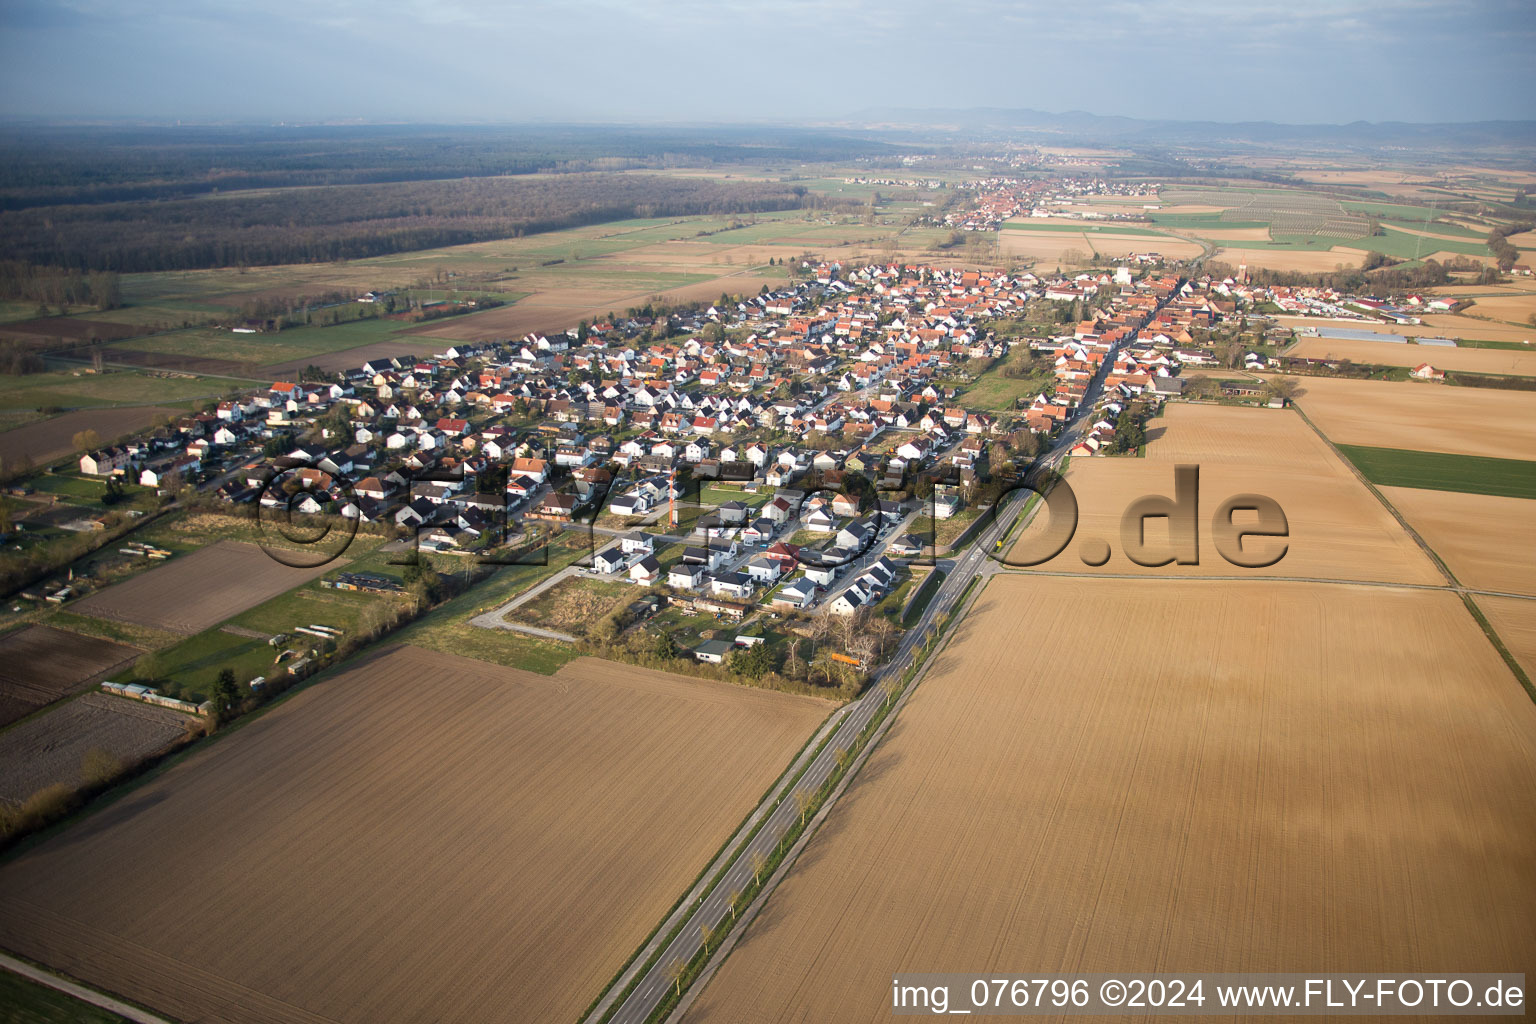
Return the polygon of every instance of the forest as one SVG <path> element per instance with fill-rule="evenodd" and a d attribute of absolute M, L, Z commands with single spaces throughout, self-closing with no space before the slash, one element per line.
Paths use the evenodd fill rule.
<path fill-rule="evenodd" d="M 0 211 L 0 258 L 70 271 L 141 272 L 357 259 L 562 229 L 629 218 L 774 211 L 797 208 L 807 200 L 804 187 L 772 182 L 731 182 L 660 175 L 574 172 L 556 175 L 487 177 L 285 189 L 195 198 L 49 206 Z"/>
<path fill-rule="evenodd" d="M 451 126 L 78 127 L 37 125 L 0 128 L 0 211 L 46 206 L 170 199 L 248 189 L 367 184 L 560 172 L 611 171 L 750 162 L 758 166 L 781 161 L 786 169 L 803 163 L 860 159 L 895 164 L 904 149 L 848 133 L 785 128 L 720 126 L 697 130 L 610 126 Z"/>

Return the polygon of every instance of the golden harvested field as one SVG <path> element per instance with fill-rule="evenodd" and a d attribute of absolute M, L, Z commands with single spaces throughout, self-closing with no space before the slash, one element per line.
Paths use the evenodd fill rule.
<path fill-rule="evenodd" d="M 1266 241 L 1271 240 L 1268 227 L 1242 228 L 1230 228 L 1217 223 L 1208 233 L 1202 230 L 1190 233 L 1204 236 L 1208 236 L 1219 242 Z"/>
<path fill-rule="evenodd" d="M 1057 262 L 1073 265 L 1088 262 L 1093 257 L 1093 250 L 1081 232 L 1040 232 L 1036 233 L 1009 230 L 998 234 L 998 248 L 1001 254 L 1033 260 Z"/>
<path fill-rule="evenodd" d="M 1536 595 L 1536 500 L 1414 488 L 1384 486 L 1379 489 L 1465 586 L 1477 589 Z"/>
<path fill-rule="evenodd" d="M 413 648 L 394 648 L 315 685 L 0 870 L 0 944 L 183 1020 L 305 1022 L 468 1020 L 572 1021 L 663 915 L 830 709 L 823 702 L 581 658 L 549 677 Z M 124 865 L 152 865 L 126 883 Z"/>
<path fill-rule="evenodd" d="M 1167 236 L 1117 234 L 1112 232 L 1048 231 L 1030 231 L 1026 229 L 1007 229 L 998 234 L 998 245 L 1003 254 L 1046 261 L 1071 260 L 1074 253 L 1090 259 L 1095 254 L 1110 256 L 1138 252 L 1156 252 L 1176 258 L 1187 258 L 1199 255 L 1202 250 L 1199 244 Z"/>
<path fill-rule="evenodd" d="M 1530 329 L 1529 318 L 1536 314 L 1536 293 L 1522 295 L 1497 295 L 1476 298 L 1469 311 L 1474 317 L 1488 317 L 1528 328 L 1531 342 L 1536 346 L 1536 329 Z"/>
<path fill-rule="evenodd" d="M 1073 458 L 1066 477 L 1077 498 L 1080 522 L 1072 543 L 1056 557 L 1036 567 L 1042 571 L 1160 575 L 1277 576 L 1440 584 L 1444 578 L 1387 510 L 1293 411 L 1175 404 L 1149 424 L 1146 458 Z M 1174 465 L 1192 464 L 1200 466 L 1199 564 L 1145 568 L 1130 561 L 1121 547 L 1121 517 L 1141 495 L 1174 495 Z M 1229 497 L 1254 492 L 1277 500 L 1289 521 L 1288 551 L 1278 563 L 1264 569 L 1233 566 L 1217 552 L 1210 523 L 1219 505 Z M 1021 560 L 1048 528 L 1048 516 L 1041 515 L 1020 533 L 1012 558 Z M 1086 566 L 1081 553 L 1091 540 L 1107 541 L 1113 554 L 1102 566 Z M 1151 519 L 1146 524 L 1146 538 L 1154 550 L 1166 549 L 1167 520 Z M 1273 551 L 1279 540 L 1256 538 L 1246 542 L 1250 550 Z"/>
<path fill-rule="evenodd" d="M 1197 243 L 1171 237 L 1158 237 L 1139 235 L 1125 235 L 1109 233 L 1094 233 L 1087 237 L 1100 256 L 1124 255 L 1133 252 L 1155 252 L 1167 257 L 1182 259 L 1192 258 L 1201 254 L 1203 248 Z"/>
<path fill-rule="evenodd" d="M 722 293 L 756 295 L 765 284 L 773 288 L 784 284 L 784 276 L 719 266 L 719 277 L 667 290 L 637 290 L 632 283 L 598 287 L 580 277 L 572 277 L 569 284 L 544 288 L 513 304 L 471 316 L 453 317 L 408 331 L 413 336 L 470 341 L 520 337 L 531 332 L 563 331 L 583 321 L 644 304 L 659 295 L 663 302 L 676 303 L 717 299 Z"/>
<path fill-rule="evenodd" d="M 70 607 L 79 614 L 132 623 L 188 635 L 195 634 L 335 568 L 339 562 L 306 569 L 289 567 L 273 559 L 255 544 L 221 541 L 83 598 Z"/>
<path fill-rule="evenodd" d="M 1329 439 L 1337 443 L 1506 458 L 1536 459 L 1536 393 L 1490 389 L 1458 388 L 1419 382 L 1360 381 L 1337 378 L 1307 377 L 1299 380 L 1298 404 Z"/>
<path fill-rule="evenodd" d="M 1455 348 L 1329 338 L 1304 338 L 1284 354 L 1295 358 L 1346 360 L 1373 365 L 1413 367 L 1426 362 L 1440 370 L 1457 370 L 1475 373 L 1536 376 L 1536 347 L 1526 351 L 1492 348 Z"/>
<path fill-rule="evenodd" d="M 1445 263 L 1457 260 L 1473 260 L 1486 266 L 1494 264 L 1494 258 L 1490 255 L 1460 253 L 1449 250 L 1438 250 L 1421 255 L 1422 259 L 1427 260 L 1432 259 L 1438 262 Z"/>
<path fill-rule="evenodd" d="M 1521 249 L 1536 249 L 1536 231 L 1529 231 L 1508 236 L 1508 241 L 1513 245 Z"/>
<path fill-rule="evenodd" d="M 1536 602 L 1520 598 L 1479 595 L 1473 599 L 1499 635 L 1506 648 L 1520 665 L 1530 679 L 1536 679 Z"/>
<path fill-rule="evenodd" d="M 1359 249 L 1335 245 L 1331 250 L 1323 251 L 1242 248 L 1238 247 L 1222 247 L 1215 257 L 1224 262 L 1235 264 L 1245 264 L 1251 268 L 1264 268 L 1281 271 L 1293 271 L 1313 273 L 1332 271 L 1339 267 L 1348 268 L 1358 266 L 1365 252 Z"/>
<path fill-rule="evenodd" d="M 847 794 L 686 1018 L 692 1024 L 887 1020 L 894 972 L 1021 970 L 1059 972 L 1432 971 L 1451 961 L 1528 972 L 1536 954 L 1536 709 L 1454 594 L 1306 583 L 1038 579 L 1004 575 L 992 581 Z"/>

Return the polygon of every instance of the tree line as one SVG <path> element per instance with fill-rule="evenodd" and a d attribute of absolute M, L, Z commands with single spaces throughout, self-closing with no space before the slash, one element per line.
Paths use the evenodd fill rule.
<path fill-rule="evenodd" d="M 1371 291 L 1393 293 L 1419 290 L 1449 283 L 1449 272 L 1460 270 L 1482 270 L 1482 264 L 1470 259 L 1452 259 L 1443 264 L 1433 259 L 1412 265 L 1383 265 L 1368 253 L 1364 263 L 1373 265 L 1372 269 L 1346 269 L 1320 273 L 1285 271 L 1250 267 L 1248 272 L 1251 283 L 1266 287 L 1308 287 L 1331 288 L 1345 292 Z M 1205 270 L 1217 278 L 1236 275 L 1236 266 L 1213 261 L 1206 264 Z"/>
<path fill-rule="evenodd" d="M 1528 222 L 1519 222 L 1513 224 L 1497 227 L 1491 230 L 1486 240 L 1488 247 L 1493 253 L 1500 271 L 1507 272 L 1520 260 L 1520 251 L 1508 241 L 1508 236 L 1536 229 L 1536 223 Z"/>
<path fill-rule="evenodd" d="M 0 148 L 6 155 L 0 186 L 0 210 L 59 205 L 176 199 L 238 190 L 368 184 L 595 170 L 609 171 L 720 163 L 780 161 L 793 165 L 879 156 L 898 157 L 901 150 L 885 143 L 826 130 L 758 127 L 712 127 L 708 130 L 566 126 L 245 126 L 109 127 L 15 126 L 0 132 Z"/>
<path fill-rule="evenodd" d="M 225 198 L 44 207 L 0 212 L 0 259 L 60 269 L 54 275 L 96 271 L 139 272 L 357 259 L 543 232 L 636 217 L 667 217 L 795 209 L 807 201 L 805 187 L 767 182 L 727 182 L 659 176 L 590 173 L 531 179 L 509 177 L 324 187 Z"/>
<path fill-rule="evenodd" d="M 83 272 L 79 269 L 66 269 L 55 266 L 39 266 L 20 260 L 0 260 L 0 299 L 36 302 L 42 305 L 59 307 L 91 305 L 101 309 L 111 309 L 122 305 L 119 275 L 112 271 Z"/>

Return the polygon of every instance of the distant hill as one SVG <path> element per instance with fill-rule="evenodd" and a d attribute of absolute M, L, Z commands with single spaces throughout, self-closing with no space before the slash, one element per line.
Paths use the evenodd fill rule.
<path fill-rule="evenodd" d="M 1062 143 L 1260 147 L 1305 145 L 1332 148 L 1386 148 L 1404 146 L 1431 149 L 1536 149 L 1536 121 L 1473 121 L 1457 123 L 1355 122 L 1348 124 L 1287 124 L 1264 121 L 1225 123 L 1211 121 L 1147 120 L 1082 112 L 1053 113 L 1029 109 L 979 108 L 953 109 L 873 108 L 860 112 L 840 124 L 878 130 L 937 129 L 969 134 L 1002 135 Z"/>

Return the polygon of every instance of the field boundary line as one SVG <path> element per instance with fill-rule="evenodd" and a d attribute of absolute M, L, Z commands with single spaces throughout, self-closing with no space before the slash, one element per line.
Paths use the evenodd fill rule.
<path fill-rule="evenodd" d="M 684 921 L 677 919 L 711 888 L 715 878 L 730 865 L 743 842 L 748 841 L 759 823 L 779 805 L 785 795 L 784 790 L 793 783 L 824 746 L 852 705 L 851 701 L 831 711 L 735 830 L 698 874 L 689 889 L 683 893 L 578 1019 L 583 1022 L 595 1017 L 600 1019 L 629 988 L 645 965 L 654 958 Z M 729 862 L 722 864 L 722 858 L 729 858 Z"/>
<path fill-rule="evenodd" d="M 6 953 L 0 952 L 0 967 L 22 977 L 70 996 L 80 1001 L 118 1015 L 137 1024 L 175 1024 L 170 1018 L 162 1017 L 112 996 L 95 990 L 57 973 L 40 968 Z"/>
<path fill-rule="evenodd" d="M 1440 557 L 1408 522 L 1404 516 L 1392 503 L 1338 448 L 1306 415 L 1300 408 L 1296 407 L 1298 414 L 1319 437 L 1356 475 L 1403 527 L 1452 584 L 1466 608 L 1529 698 L 1536 704 L 1536 686 L 1509 650 L 1496 630 L 1455 575 Z M 1480 591 L 1495 596 L 1519 597 L 1528 595 L 1505 595 Z"/>

